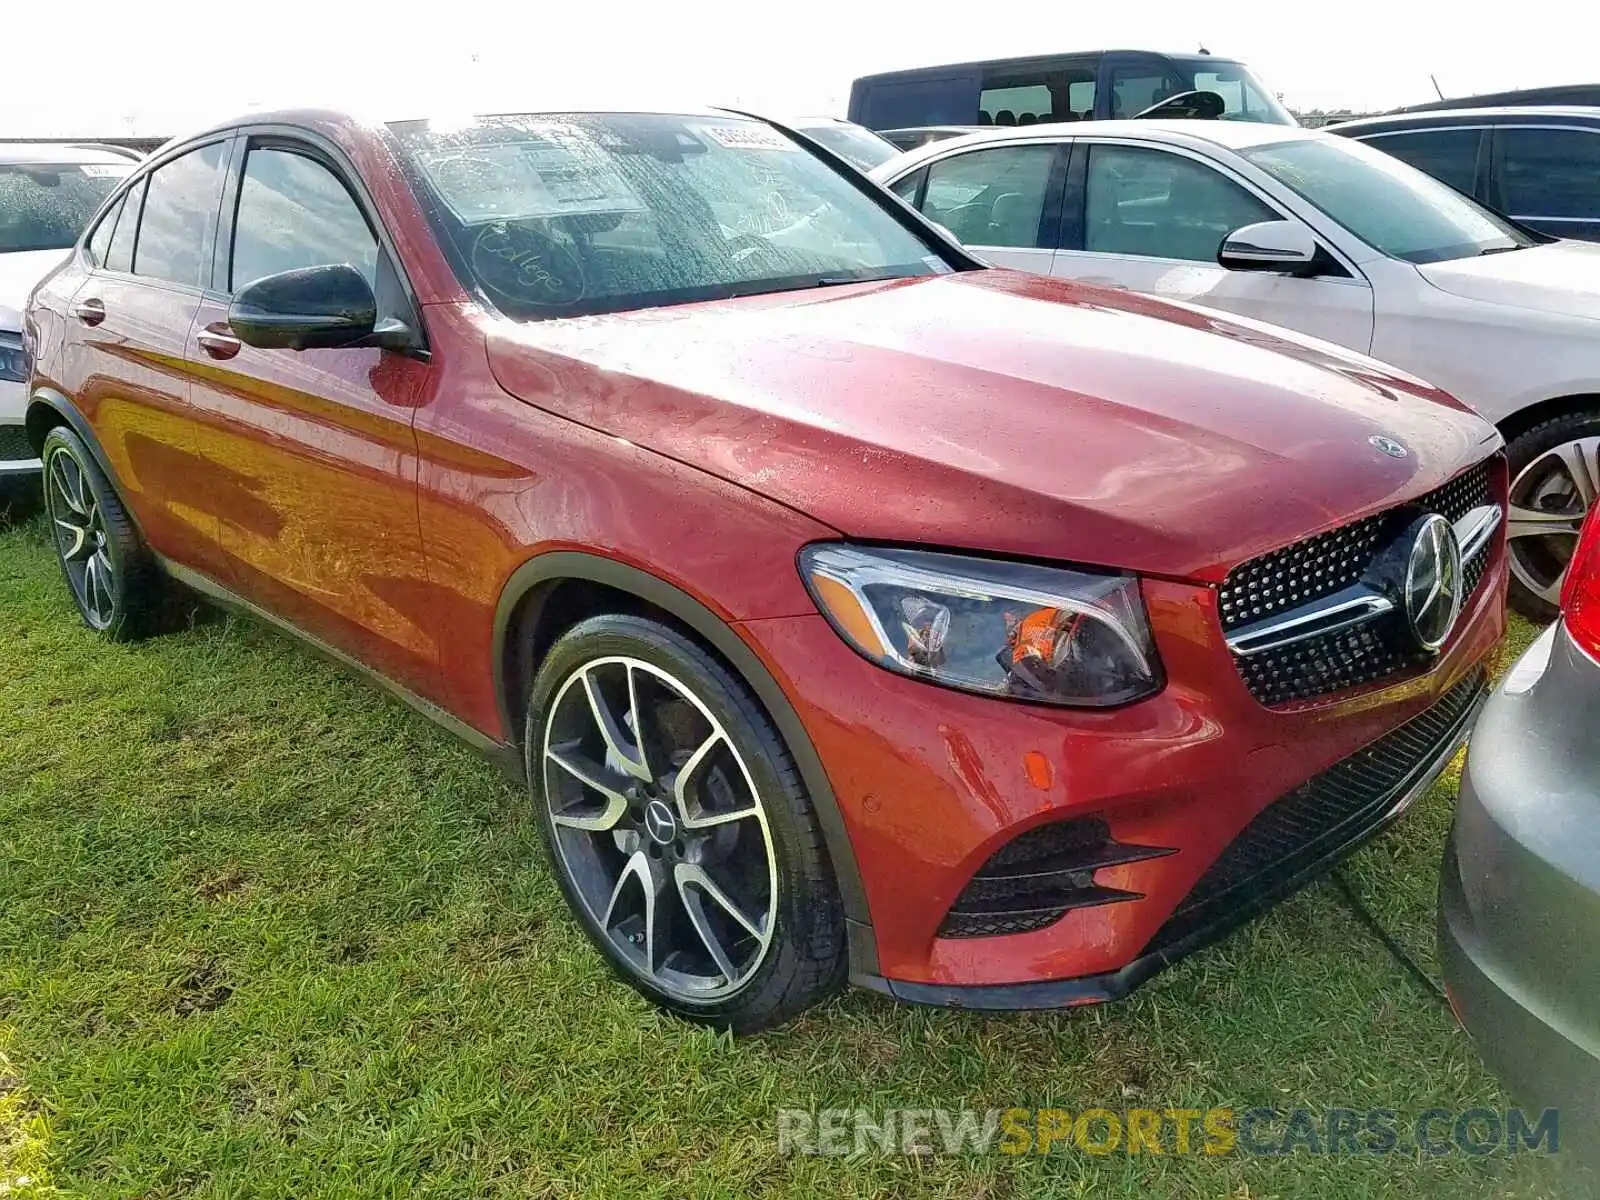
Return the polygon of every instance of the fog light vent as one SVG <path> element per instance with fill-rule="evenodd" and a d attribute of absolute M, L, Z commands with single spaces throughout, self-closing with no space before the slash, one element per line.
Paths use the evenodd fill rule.
<path fill-rule="evenodd" d="M 1169 848 L 1123 844 L 1112 839 L 1105 820 L 1095 817 L 1056 822 L 1027 831 L 997 850 L 971 880 L 945 918 L 938 935 L 944 937 L 983 937 L 1034 931 L 1050 925 L 1070 910 L 1143 898 L 1141 893 L 1097 885 L 1094 876 L 1098 869 L 1164 856 L 1176 852 Z"/>

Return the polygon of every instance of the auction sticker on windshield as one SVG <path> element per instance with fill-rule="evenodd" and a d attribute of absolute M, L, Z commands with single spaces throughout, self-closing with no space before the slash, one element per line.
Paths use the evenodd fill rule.
<path fill-rule="evenodd" d="M 469 149 L 445 146 L 419 151 L 417 161 L 457 220 L 468 226 L 508 220 L 544 219 L 590 213 L 642 212 L 646 208 L 589 133 L 569 123 L 541 122 L 538 138 L 473 146 Z"/>
<path fill-rule="evenodd" d="M 742 124 L 708 124 L 695 127 L 695 132 L 704 135 L 726 149 L 745 150 L 776 150 L 796 152 L 800 149 L 797 145 L 768 126 L 751 123 Z"/>

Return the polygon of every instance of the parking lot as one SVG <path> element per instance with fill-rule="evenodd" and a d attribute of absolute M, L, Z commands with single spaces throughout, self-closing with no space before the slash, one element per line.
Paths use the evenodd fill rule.
<path fill-rule="evenodd" d="M 281 9 L 199 72 L 160 0 L 75 29 L 76 15 L 25 5 L 18 44 L 78 43 L 69 95 L 44 56 L 14 55 L 0 98 L 0 1199 L 720 1197 L 1600 1200 L 1600 739 L 1600 91 L 1582 54 L 1526 26 L 1496 36 L 1358 5 L 1308 39 L 1265 9 L 1173 20 L 1171 45 L 1116 49 L 1133 18 L 1074 15 L 1078 45 L 820 3 L 765 51 L 723 0 L 608 11 L 604 46 L 579 10 L 525 13 L 470 0 L 433 22 Z"/>
<path fill-rule="evenodd" d="M 35 517 L 0 533 L 0 773 L 14 783 L 0 800 L 0 998 L 0 1194 L 191 1196 L 782 1196 L 1524 1197 L 1572 1194 L 1557 1155 L 1418 1153 L 1403 1132 L 1422 1109 L 1509 1106 L 1453 1019 L 1354 918 L 1331 884 L 1321 884 L 1114 1007 L 988 1018 L 913 1008 L 852 990 L 776 1032 L 736 1041 L 668 1018 L 613 981 L 571 920 L 539 855 L 524 796 L 446 735 L 344 672 L 253 622 L 214 617 L 143 645 L 106 647 L 85 635 L 61 586 L 42 522 Z M 780 1108 L 1325 1108 L 1396 1109 L 1403 1143 L 1388 1155 L 1110 1154 L 779 1156 L 774 1115 Z M 1452 774 L 1344 870 L 1359 896 L 1430 973 L 1437 863 L 1452 804 Z"/>

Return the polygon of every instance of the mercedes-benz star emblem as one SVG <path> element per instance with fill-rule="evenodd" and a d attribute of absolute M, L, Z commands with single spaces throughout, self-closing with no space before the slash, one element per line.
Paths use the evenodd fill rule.
<path fill-rule="evenodd" d="M 670 807 L 661 800 L 652 800 L 646 807 L 644 813 L 645 828 L 653 840 L 662 845 L 670 844 L 677 835 L 677 823 Z"/>
<path fill-rule="evenodd" d="M 1383 453 L 1394 458 L 1406 458 L 1409 452 L 1406 447 L 1398 441 L 1384 435 L 1379 434 L 1369 437 L 1369 443 Z"/>
<path fill-rule="evenodd" d="M 1432 514 L 1417 522 L 1408 557 L 1403 590 L 1404 611 L 1416 641 L 1425 651 L 1437 651 L 1448 638 L 1459 616 L 1461 607 L 1461 565 L 1460 550 L 1451 523 L 1442 515 Z"/>

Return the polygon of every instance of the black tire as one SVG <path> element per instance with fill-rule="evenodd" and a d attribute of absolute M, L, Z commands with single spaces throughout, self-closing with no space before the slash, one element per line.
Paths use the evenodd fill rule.
<path fill-rule="evenodd" d="M 50 429 L 42 446 L 44 501 L 59 565 L 83 622 L 113 642 L 135 640 L 153 632 L 160 605 L 160 579 L 150 554 L 115 491 L 84 442 L 67 426 Z"/>
<path fill-rule="evenodd" d="M 780 1023 L 824 998 L 843 984 L 847 964 L 843 907 L 817 818 L 790 754 L 761 707 L 733 674 L 695 642 L 664 623 L 633 615 L 601 615 L 584 620 L 562 635 L 544 658 L 530 691 L 524 743 L 530 791 L 552 866 L 566 898 L 590 938 L 620 977 L 658 1005 L 691 1020 L 744 1034 Z M 701 838 L 689 851 L 652 844 L 644 816 L 623 814 L 616 829 L 559 831 L 597 866 L 610 859 L 632 862 L 645 851 L 662 854 L 667 872 L 657 899 L 679 914 L 670 931 L 691 945 L 667 958 L 693 961 L 694 947 L 684 887 L 669 888 L 678 855 L 695 852 L 737 827 L 714 869 L 749 872 L 775 868 L 776 893 L 752 905 L 770 918 L 766 943 L 744 978 L 723 970 L 730 992 L 707 999 L 661 983 L 668 972 L 649 977 L 624 953 L 621 930 L 608 933 L 596 915 L 562 849 L 544 772 L 564 795 L 574 788 L 559 768 L 546 760 L 546 736 L 555 721 L 581 721 L 582 708 L 568 709 L 570 688 L 584 686 L 583 673 L 624 670 L 626 677 L 624 733 L 639 728 L 632 709 L 647 709 L 647 692 L 664 700 L 645 720 L 653 728 L 667 720 L 674 695 L 648 669 L 657 669 L 691 692 L 705 711 L 681 704 L 690 721 L 712 716 L 737 757 L 679 769 L 708 776 L 708 786 L 724 774 L 753 787 L 755 804 L 766 815 L 759 827 L 750 819 L 730 821 L 712 831 L 679 829 L 681 836 Z M 637 794 L 659 796 L 681 820 L 686 810 L 674 801 L 669 784 L 629 781 Z M 664 734 L 646 732 L 638 759 L 669 761 Z M 612 794 L 579 783 L 576 791 L 609 806 Z M 586 875 L 591 896 L 605 877 L 598 869 Z M 615 785 L 624 776 L 610 770 L 604 778 Z M 553 746 L 576 746 L 576 741 L 552 741 Z M 610 894 L 613 907 L 624 885 Z M 617 658 L 636 664 L 618 668 Z"/>
<path fill-rule="evenodd" d="M 1548 598 L 1564 575 L 1565 563 L 1576 543 L 1575 536 L 1527 541 L 1510 547 L 1514 559 L 1508 599 L 1512 607 L 1535 623 L 1547 624 L 1559 614 L 1559 607 Z M 1534 489 L 1549 473 L 1543 470 L 1524 478 L 1524 473 L 1559 447 L 1585 439 L 1600 438 L 1600 411 L 1589 410 L 1565 415 L 1538 424 L 1508 443 L 1507 456 L 1513 503 L 1526 503 Z M 1555 511 L 1587 512 L 1581 496 L 1574 496 L 1568 505 L 1545 503 Z M 1539 491 L 1558 495 L 1565 489 L 1558 473 Z M 1547 594 L 1542 596 L 1526 582 L 1519 572 L 1544 585 Z M 1592 486 L 1600 486 L 1600 479 L 1590 480 Z"/>

